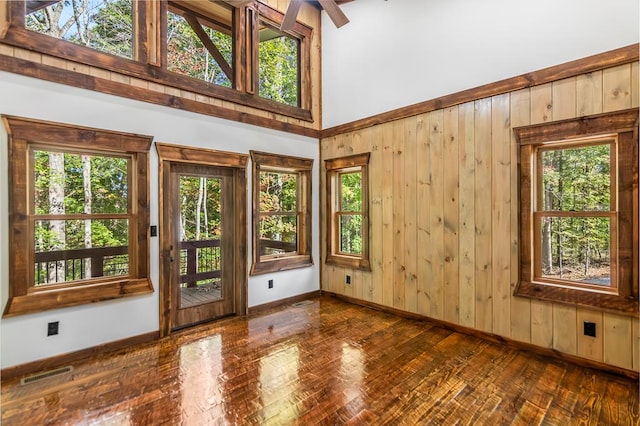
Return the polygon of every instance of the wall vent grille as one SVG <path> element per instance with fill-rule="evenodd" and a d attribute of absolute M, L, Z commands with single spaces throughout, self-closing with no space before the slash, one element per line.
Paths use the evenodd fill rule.
<path fill-rule="evenodd" d="M 21 385 L 24 385 L 40 381 L 41 380 L 55 376 L 72 372 L 74 367 L 70 366 L 67 366 L 56 369 L 43 372 L 29 376 L 23 377 L 21 380 Z"/>

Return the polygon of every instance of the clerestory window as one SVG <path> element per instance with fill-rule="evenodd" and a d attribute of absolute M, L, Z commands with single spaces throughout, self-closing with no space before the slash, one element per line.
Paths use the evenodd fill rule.
<path fill-rule="evenodd" d="M 26 1 L 24 20 L 26 29 L 97 50 L 130 59 L 134 58 L 134 39 L 137 31 L 135 24 L 135 0 L 82 0 L 64 1 Z"/>
<path fill-rule="evenodd" d="M 152 292 L 153 288 L 149 279 L 148 210 L 148 152 L 151 141 L 150 137 L 85 128 L 13 117 L 3 117 L 9 134 L 10 247 L 9 299 L 3 315 L 22 314 Z"/>
<path fill-rule="evenodd" d="M 292 106 L 298 107 L 300 102 L 299 97 L 299 90 L 300 40 L 277 29 L 273 25 L 261 20 L 259 24 L 258 62 L 259 76 L 259 96 Z"/>
<path fill-rule="evenodd" d="M 3 42 L 85 65 L 162 85 L 312 122 L 312 116 L 310 48 L 312 29 L 297 21 L 289 31 L 278 30 L 284 17 L 282 13 L 258 1 L 252 2 L 193 0 L 168 1 L 104 0 L 30 0 L 0 3 L 0 37 Z"/>
<path fill-rule="evenodd" d="M 233 60 L 234 42 L 233 8 L 225 3 L 204 1 L 172 1 L 168 3 L 166 47 L 167 69 L 173 72 L 229 88 L 234 87 L 234 64 Z"/>
<path fill-rule="evenodd" d="M 637 270 L 638 240 L 637 176 L 638 162 L 637 109 L 559 122 L 516 128 L 515 132 L 519 143 L 520 177 L 520 241 L 521 279 L 515 294 L 531 297 L 638 314 L 638 274 Z"/>

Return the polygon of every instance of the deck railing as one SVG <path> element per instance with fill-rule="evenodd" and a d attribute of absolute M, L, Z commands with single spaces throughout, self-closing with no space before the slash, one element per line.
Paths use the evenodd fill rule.
<path fill-rule="evenodd" d="M 59 250 L 35 253 L 35 281 L 36 285 L 60 283 L 94 277 L 124 275 L 128 274 L 128 246 L 117 246 L 111 247 Z M 91 276 L 87 277 L 88 268 Z M 87 268 L 88 261 L 90 266 Z"/>
<path fill-rule="evenodd" d="M 35 253 L 35 263 L 36 285 L 59 283 L 94 277 L 126 275 L 129 267 L 128 246 L 109 247 L 65 250 L 60 250 Z M 181 261 L 180 280 L 181 286 L 192 287 L 197 286 L 198 282 L 221 278 L 221 254 L 220 239 L 193 241 L 180 241 L 179 246 Z M 296 250 L 296 244 L 279 241 L 260 239 L 260 248 L 270 248 L 290 252 Z M 87 261 L 89 264 L 90 276 L 87 276 Z"/>

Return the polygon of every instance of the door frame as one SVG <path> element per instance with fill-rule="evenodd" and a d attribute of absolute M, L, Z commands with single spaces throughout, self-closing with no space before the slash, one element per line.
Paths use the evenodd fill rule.
<path fill-rule="evenodd" d="M 235 307 L 236 315 L 247 315 L 247 293 L 248 289 L 247 266 L 247 183 L 246 171 L 249 155 L 245 154 L 161 143 L 155 143 L 159 159 L 159 212 L 160 260 L 159 299 L 160 337 L 165 337 L 171 335 L 171 293 L 170 280 L 171 256 L 170 249 L 172 237 L 166 230 L 166 225 L 171 218 L 165 212 L 167 205 L 164 198 L 170 191 L 166 186 L 169 180 L 164 178 L 170 171 L 172 164 L 187 163 L 195 165 L 212 166 L 232 169 L 232 183 L 236 213 L 234 219 L 235 235 L 233 272 L 235 285 Z"/>

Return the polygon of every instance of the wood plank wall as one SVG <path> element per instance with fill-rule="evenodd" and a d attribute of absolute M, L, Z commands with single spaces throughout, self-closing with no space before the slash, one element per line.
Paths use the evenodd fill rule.
<path fill-rule="evenodd" d="M 321 61 L 320 57 L 321 47 L 320 27 L 321 19 L 320 11 L 309 4 L 304 4 L 300 9 L 297 20 L 316 30 L 312 32 L 310 47 L 311 52 L 310 63 L 311 72 L 312 102 L 311 110 L 313 122 L 298 119 L 259 109 L 238 104 L 213 97 L 191 92 L 125 75 L 92 66 L 70 61 L 5 44 L 0 39 L 0 56 L 6 56 L 23 60 L 38 65 L 50 66 L 59 69 L 73 72 L 151 92 L 155 92 L 185 100 L 192 101 L 262 118 L 266 123 L 270 120 L 292 126 L 317 131 L 321 130 Z M 259 0 L 284 14 L 290 0 Z M 0 4 L 0 34 L 5 29 L 1 26 L 5 22 L 4 15 L 6 11 L 5 5 Z M 273 127 L 282 130 L 282 126 L 268 126 L 264 127 Z M 206 111 L 203 107 L 195 110 Z M 314 134 L 318 132 L 308 132 Z"/>
<path fill-rule="evenodd" d="M 453 323 L 630 370 L 639 371 L 639 326 L 637 318 L 511 296 L 518 278 L 517 153 L 512 128 L 520 126 L 630 108 L 638 106 L 638 62 L 627 64 L 471 102 L 335 136 L 321 140 L 321 159 L 326 159 L 370 151 L 371 273 L 322 264 L 322 290 Z M 582 325 L 585 320 L 596 322 L 597 338 L 582 336 Z M 351 275 L 351 285 L 345 284 L 345 275 Z"/>

